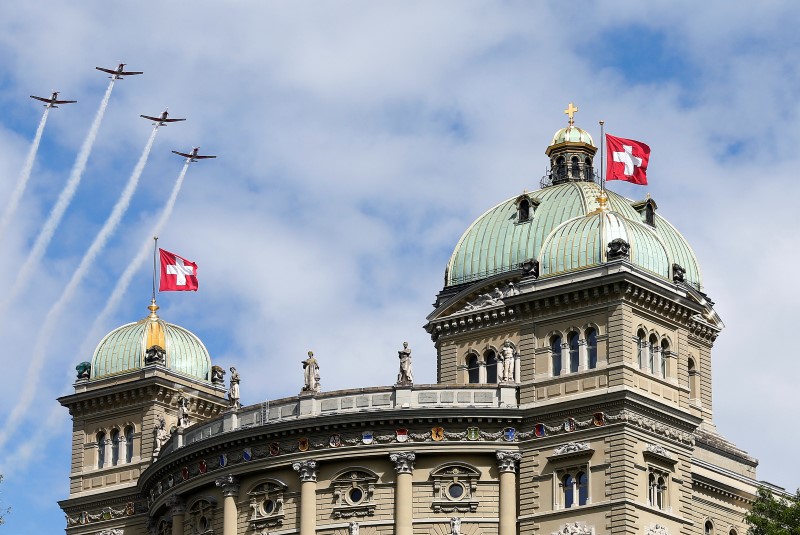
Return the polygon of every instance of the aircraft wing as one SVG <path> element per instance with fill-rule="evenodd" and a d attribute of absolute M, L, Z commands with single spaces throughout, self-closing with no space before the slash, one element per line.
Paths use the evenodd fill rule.
<path fill-rule="evenodd" d="M 172 152 L 183 157 L 188 158 L 192 158 L 192 155 L 173 150 Z"/>
<path fill-rule="evenodd" d="M 144 73 L 142 71 L 136 72 L 132 71 L 128 71 L 126 72 L 122 72 L 116 73 L 119 75 L 124 76 L 139 75 Z"/>
<path fill-rule="evenodd" d="M 154 121 L 160 122 L 164 121 L 159 117 L 155 117 L 143 115 L 140 115 L 141 118 L 143 118 Z"/>
<path fill-rule="evenodd" d="M 30 99 L 31 98 L 44 102 L 50 103 L 51 101 L 51 99 L 30 95 Z M 56 102 L 58 102 L 57 100 Z"/>
<path fill-rule="evenodd" d="M 52 102 L 55 104 L 62 104 L 75 103 L 78 101 L 74 100 L 56 100 Z"/>
<path fill-rule="evenodd" d="M 183 121 L 187 120 L 184 118 L 177 118 L 173 119 L 168 118 L 164 119 L 156 119 L 162 122 L 168 122 L 166 123 L 173 122 Z"/>
<path fill-rule="evenodd" d="M 97 67 L 96 67 L 97 70 L 111 74 L 115 74 L 118 72 L 115 70 L 105 68 Z"/>
<path fill-rule="evenodd" d="M 199 159 L 205 159 L 212 158 L 216 158 L 216 156 L 208 155 L 196 155 L 198 156 L 194 156 L 194 158 Z"/>

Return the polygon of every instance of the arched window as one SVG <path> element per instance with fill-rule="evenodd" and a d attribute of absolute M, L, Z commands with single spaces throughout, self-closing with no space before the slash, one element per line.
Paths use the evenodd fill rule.
<path fill-rule="evenodd" d="M 111 465 L 116 466 L 119 462 L 119 456 L 120 434 L 118 429 L 113 429 L 111 432 Z"/>
<path fill-rule="evenodd" d="M 593 328 L 589 328 L 586 332 L 587 364 L 589 369 L 594 369 L 597 365 L 597 330 Z"/>
<path fill-rule="evenodd" d="M 669 342 L 666 340 L 662 340 L 661 344 L 660 361 L 660 371 L 661 377 L 666 378 L 667 374 L 667 359 L 670 354 L 669 349 Z"/>
<path fill-rule="evenodd" d="M 637 334 L 637 358 L 639 365 L 640 369 L 646 369 L 646 335 L 644 331 L 640 330 Z"/>
<path fill-rule="evenodd" d="M 656 507 L 662 510 L 666 508 L 665 491 L 666 493 L 666 482 L 664 477 L 658 477 L 656 484 Z"/>
<path fill-rule="evenodd" d="M 650 473 L 648 479 L 648 502 L 650 506 L 655 506 L 656 502 L 656 487 L 657 483 L 656 480 L 656 476 L 652 473 Z"/>
<path fill-rule="evenodd" d="M 584 168 L 584 174 L 586 181 L 590 181 L 594 179 L 593 174 L 592 162 L 591 158 L 587 157 L 584 162 L 585 167 Z"/>
<path fill-rule="evenodd" d="M 580 165 L 579 160 L 577 157 L 573 156 L 571 159 L 571 176 L 576 179 L 580 179 Z"/>
<path fill-rule="evenodd" d="M 732 528 L 729 532 L 729 535 L 738 535 L 737 531 L 736 530 Z"/>
<path fill-rule="evenodd" d="M 562 479 L 564 498 L 564 508 L 571 508 L 574 504 L 574 480 L 573 476 L 568 474 L 564 476 L 563 481 Z"/>
<path fill-rule="evenodd" d="M 586 505 L 588 502 L 588 479 L 586 473 L 582 472 L 579 472 L 576 477 L 577 481 L 578 493 L 578 505 Z"/>
<path fill-rule="evenodd" d="M 494 350 L 491 349 L 484 352 L 484 360 L 486 368 L 486 379 L 488 384 L 493 384 L 498 382 L 497 367 L 497 359 Z"/>
<path fill-rule="evenodd" d="M 657 354 L 658 348 L 658 341 L 656 335 L 651 335 L 649 340 L 648 349 L 648 369 L 651 373 L 655 373 L 656 369 Z"/>
<path fill-rule="evenodd" d="M 133 456 L 133 440 L 134 430 L 133 426 L 127 426 L 125 429 L 125 450 L 125 457 L 126 463 L 131 463 Z"/>
<path fill-rule="evenodd" d="M 709 520 L 705 522 L 705 524 L 704 535 L 713 535 L 714 531 L 714 527 L 712 522 Z"/>
<path fill-rule="evenodd" d="M 696 399 L 697 397 L 696 374 L 697 376 L 696 366 L 694 361 L 691 357 L 688 360 L 688 385 L 690 392 L 690 399 Z"/>
<path fill-rule="evenodd" d="M 467 357 L 466 364 L 467 362 L 468 382 L 471 384 L 475 384 L 479 383 L 480 379 L 478 359 L 477 355 L 472 354 Z"/>
<path fill-rule="evenodd" d="M 562 155 L 556 159 L 556 175 L 558 179 L 562 180 L 566 178 L 567 169 L 566 168 L 565 159 Z"/>
<path fill-rule="evenodd" d="M 562 351 L 562 347 L 561 336 L 556 335 L 551 338 L 551 349 L 552 355 L 551 359 L 552 369 L 552 376 L 559 376 L 561 373 L 562 357 L 561 353 Z"/>
<path fill-rule="evenodd" d="M 96 436 L 97 448 L 97 468 L 99 469 L 104 467 L 105 461 L 105 448 L 106 436 L 105 432 L 100 431 Z"/>
<path fill-rule="evenodd" d="M 570 373 L 574 373 L 578 371 L 579 367 L 579 342 L 578 344 L 579 336 L 577 332 L 573 332 L 568 335 L 569 353 L 569 369 Z"/>
<path fill-rule="evenodd" d="M 530 201 L 527 199 L 523 199 L 519 204 L 519 214 L 518 221 L 521 222 L 528 221 L 530 218 Z"/>

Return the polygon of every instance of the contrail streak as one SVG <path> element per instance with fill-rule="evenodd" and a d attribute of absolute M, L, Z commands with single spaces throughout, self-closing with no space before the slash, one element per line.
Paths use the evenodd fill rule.
<path fill-rule="evenodd" d="M 111 213 L 92 243 L 64 289 L 60 297 L 49 310 L 41 327 L 30 359 L 26 376 L 23 383 L 26 387 L 21 391 L 18 401 L 11 411 L 0 433 L 0 448 L 6 442 L 29 407 L 33 399 L 43 363 L 48 343 L 62 311 L 73 295 L 120 222 L 129 205 L 135 191 L 153 145 L 158 129 L 157 125 L 153 130 L 141 155 L 119 199 L 113 208 Z"/>
<path fill-rule="evenodd" d="M 31 175 L 35 159 L 50 109 L 49 107 L 45 107 L 45 109 L 31 145 L 16 187 L 12 193 L 4 213 L 0 222 L 0 241 L 2 241 L 6 228 L 17 209 L 22 196 L 26 188 L 29 179 Z"/>
<path fill-rule="evenodd" d="M 120 278 L 104 308 L 96 318 L 81 346 L 80 355 L 87 355 L 92 349 L 100 335 L 97 334 L 105 321 L 118 304 L 126 292 L 132 278 L 148 258 L 152 250 L 152 240 L 148 237 L 135 258 L 128 266 Z M 4 455 L 0 457 L 20 460 L 19 464 L 26 464 L 30 459 L 32 450 L 43 442 L 45 436 L 49 435 L 60 416 L 62 409 L 60 406 L 52 408 L 45 421 L 28 441 L 22 443 L 13 455 Z M 159 219 L 153 228 L 151 234 L 155 236 L 159 234 L 171 215 L 190 164 L 188 160 L 184 165 L 173 187 L 172 191 Z M 8 471 L 13 467 L 2 467 Z M 74 372 L 68 375 L 74 379 Z"/>
<path fill-rule="evenodd" d="M 151 236 L 158 236 L 171 215 L 190 163 L 186 161 L 174 185 L 169 198 L 157 222 L 154 226 L 150 235 L 143 244 L 137 255 L 132 262 L 128 264 L 122 275 L 118 278 L 117 283 L 104 308 L 96 317 L 86 337 L 80 347 L 80 355 L 87 355 L 91 351 L 100 335 L 100 330 L 105 322 L 124 296 L 134 275 L 149 257 L 152 252 L 153 243 Z"/>
<path fill-rule="evenodd" d="M 66 185 L 60 194 L 32 249 L 17 275 L 15 282 L 1 306 L 0 311 L 4 310 L 18 295 L 24 287 L 36 266 L 40 261 L 73 197 L 80 182 L 109 101 L 114 84 L 113 78 L 108 87 L 88 133 L 77 157 Z"/>

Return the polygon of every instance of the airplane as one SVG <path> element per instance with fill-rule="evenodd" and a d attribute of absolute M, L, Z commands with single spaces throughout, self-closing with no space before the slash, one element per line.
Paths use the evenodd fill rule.
<path fill-rule="evenodd" d="M 173 119 L 169 119 L 168 116 L 169 115 L 167 109 L 158 117 L 148 116 L 144 115 L 140 115 L 140 117 L 150 120 L 155 121 L 153 124 L 156 126 L 162 126 L 168 123 L 181 121 L 185 121 L 185 118 Z"/>
<path fill-rule="evenodd" d="M 198 153 L 199 147 L 194 147 L 190 153 L 184 153 L 177 151 L 173 150 L 172 152 L 187 159 L 190 163 L 195 162 L 201 159 L 216 158 L 216 156 L 206 155 L 199 155 Z"/>
<path fill-rule="evenodd" d="M 54 91 L 49 99 L 32 95 L 29 97 L 46 103 L 44 107 L 51 108 L 57 108 L 59 104 L 64 104 L 75 103 L 78 101 L 72 100 L 58 100 L 59 91 Z"/>
<path fill-rule="evenodd" d="M 124 76 L 138 75 L 143 74 L 143 72 L 127 71 L 122 70 L 126 64 L 120 63 L 116 69 L 109 69 L 100 67 L 96 67 L 96 69 L 101 71 L 113 75 L 108 78 L 114 80 L 120 80 Z"/>

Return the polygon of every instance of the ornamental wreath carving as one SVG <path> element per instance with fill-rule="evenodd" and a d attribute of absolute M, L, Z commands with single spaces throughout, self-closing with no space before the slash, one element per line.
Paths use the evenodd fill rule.
<path fill-rule="evenodd" d="M 669 459 L 673 458 L 670 452 L 660 445 L 656 444 L 649 444 L 645 449 L 646 452 L 652 453 L 656 455 Z"/>

